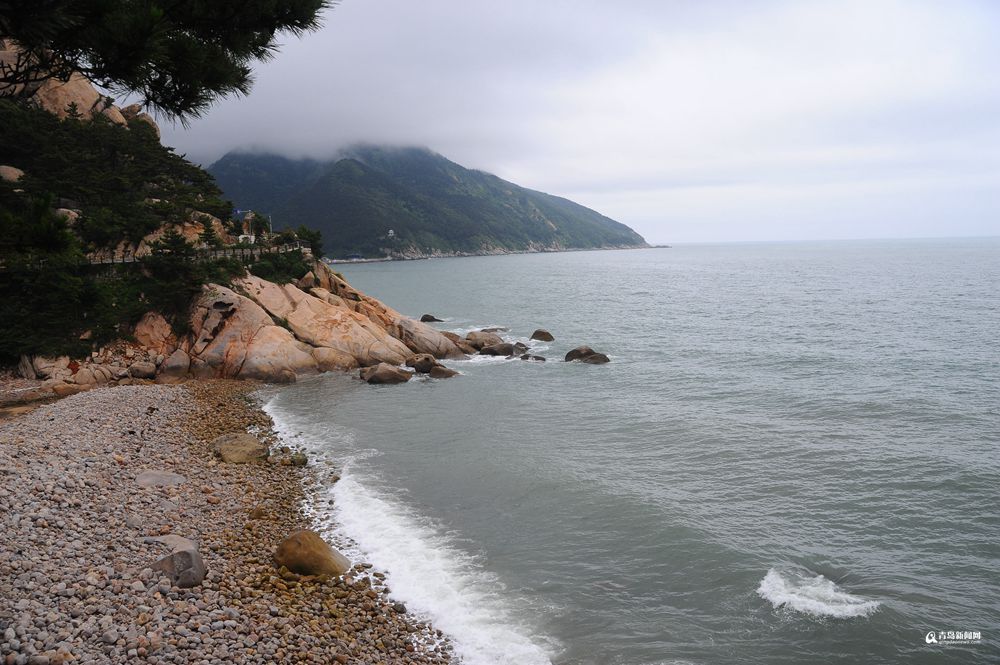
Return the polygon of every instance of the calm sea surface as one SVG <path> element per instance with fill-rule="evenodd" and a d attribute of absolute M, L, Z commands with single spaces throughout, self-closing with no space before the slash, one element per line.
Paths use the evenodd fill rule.
<path fill-rule="evenodd" d="M 343 266 L 351 284 L 410 315 L 436 314 L 444 331 L 506 326 L 510 340 L 525 340 L 539 326 L 553 332 L 556 342 L 530 344 L 546 363 L 484 358 L 449 363 L 464 375 L 448 380 L 415 380 L 400 386 L 370 386 L 345 375 L 326 375 L 271 393 L 268 408 L 287 437 L 340 465 L 344 478 L 317 498 L 318 517 L 333 516 L 341 524 L 329 536 L 352 543 L 351 554 L 387 570 L 394 596 L 450 634 L 465 663 L 647 664 L 662 663 L 1000 663 L 1000 239 L 677 246 L 669 249 L 467 258 Z M 566 350 L 585 343 L 612 356 L 604 367 L 560 362 Z M 926 644 L 928 631 L 978 631 L 980 644 Z"/>

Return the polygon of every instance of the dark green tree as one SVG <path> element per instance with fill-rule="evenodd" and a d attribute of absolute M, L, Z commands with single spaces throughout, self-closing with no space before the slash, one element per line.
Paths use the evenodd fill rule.
<path fill-rule="evenodd" d="M 314 257 L 321 258 L 323 254 L 322 235 L 321 231 L 309 228 L 301 224 L 295 232 L 299 240 L 308 243 Z"/>
<path fill-rule="evenodd" d="M 16 61 L 0 63 L 0 96 L 27 96 L 45 79 L 67 80 L 76 70 L 99 86 L 119 94 L 137 94 L 145 104 L 172 117 L 186 118 L 201 115 L 217 97 L 247 93 L 252 85 L 251 64 L 271 58 L 278 48 L 276 37 L 280 32 L 298 34 L 318 28 L 320 13 L 337 0 L 43 0 L 0 0 L 0 40 L 11 40 L 21 46 Z"/>
<path fill-rule="evenodd" d="M 208 247 L 214 249 L 222 246 L 222 242 L 214 228 L 211 218 L 203 217 L 201 221 L 203 228 L 202 232 L 199 235 L 199 240 Z"/>

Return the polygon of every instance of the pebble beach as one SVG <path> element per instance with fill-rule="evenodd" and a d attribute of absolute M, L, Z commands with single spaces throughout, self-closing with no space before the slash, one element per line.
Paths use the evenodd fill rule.
<path fill-rule="evenodd" d="M 332 475 L 336 470 L 316 465 L 297 466 L 273 434 L 269 417 L 258 408 L 251 382 L 207 381 L 175 385 L 133 385 L 98 388 L 43 405 L 0 422 L 0 664 L 9 665 L 60 663 L 451 663 L 449 641 L 394 600 L 384 574 L 359 561 L 343 577 L 301 576 L 276 567 L 271 558 L 279 542 L 294 530 L 310 527 L 302 506 L 320 474 Z M 179 589 L 153 565 L 171 551 L 172 538 L 195 542 L 207 572 L 200 586 Z M 222 434 L 249 431 L 273 447 L 270 461 L 257 464 L 224 464 L 213 456 L 209 443 Z"/>

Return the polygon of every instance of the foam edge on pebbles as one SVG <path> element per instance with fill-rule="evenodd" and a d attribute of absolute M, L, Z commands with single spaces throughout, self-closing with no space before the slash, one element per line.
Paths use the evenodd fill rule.
<path fill-rule="evenodd" d="M 198 381 L 179 386 L 148 385 L 101 388 L 75 395 L 0 423 L 0 595 L 0 665 L 73 662 L 139 663 L 351 663 L 356 662 L 449 663 L 451 644 L 427 624 L 413 619 L 392 597 L 379 577 L 354 570 L 343 578 L 323 579 L 278 572 L 270 560 L 277 543 L 293 530 L 311 527 L 302 509 L 307 485 L 314 481 L 312 468 L 269 464 L 220 464 L 213 457 L 207 443 L 222 433 L 251 430 L 276 444 L 271 422 L 251 395 L 259 384 L 230 381 Z M 208 572 L 201 586 L 180 590 L 151 570 L 151 564 L 168 552 L 146 538 L 174 535 L 196 542 Z M 140 488 L 135 477 L 149 469 L 183 475 L 181 484 Z"/>

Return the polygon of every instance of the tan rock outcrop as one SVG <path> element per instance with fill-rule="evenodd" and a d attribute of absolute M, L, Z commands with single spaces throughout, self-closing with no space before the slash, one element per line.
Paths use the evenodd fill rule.
<path fill-rule="evenodd" d="M 308 348 L 287 330 L 274 324 L 270 316 L 254 301 L 222 286 L 208 284 L 196 304 L 191 322 L 195 337 L 190 350 L 192 357 L 208 368 L 214 376 L 229 378 L 249 378 L 275 382 L 292 382 L 297 375 L 318 372 L 316 362 Z"/>
<path fill-rule="evenodd" d="M 7 165 L 0 165 L 0 180 L 11 182 L 16 182 L 24 176 L 24 171 L 15 167 Z"/>
<path fill-rule="evenodd" d="M 368 366 L 384 362 L 395 365 L 401 364 L 410 353 L 408 348 L 385 331 L 346 307 L 338 307 L 305 292 L 290 284 L 280 286 L 254 276 L 249 276 L 237 282 L 238 286 L 271 315 L 285 322 L 297 338 L 314 347 L 326 347 L 355 358 L 359 365 Z"/>
<path fill-rule="evenodd" d="M 462 358 L 466 354 L 441 332 L 426 324 L 401 314 L 387 305 L 356 290 L 321 262 L 317 262 L 315 269 L 315 276 L 321 288 L 345 302 L 345 304 L 400 341 L 413 353 L 429 353 L 438 358 Z"/>
<path fill-rule="evenodd" d="M 55 379 L 66 380 L 70 378 L 73 372 L 70 368 L 70 359 L 67 355 L 56 358 L 52 358 L 41 356 L 35 356 L 32 360 L 32 364 L 36 377 L 43 379 Z"/>
<path fill-rule="evenodd" d="M 145 314 L 135 326 L 133 334 L 137 342 L 159 354 L 170 355 L 177 347 L 177 340 L 169 323 L 159 313 L 151 311 Z"/>
<path fill-rule="evenodd" d="M 160 130 L 157 124 L 151 115 L 142 111 L 142 106 L 139 104 L 133 104 L 121 109 L 121 113 L 126 121 L 138 121 L 146 123 L 152 127 L 158 140 L 161 138 Z"/>
<path fill-rule="evenodd" d="M 312 354 L 317 363 L 317 367 L 320 372 L 345 371 L 355 369 L 359 367 L 358 361 L 354 357 L 347 354 L 328 347 L 316 347 L 312 349 Z"/>

